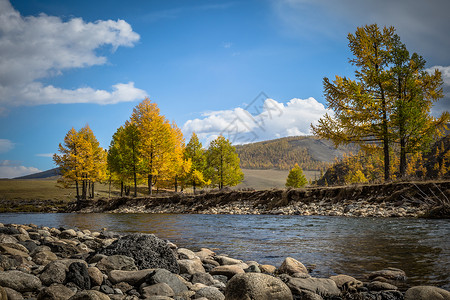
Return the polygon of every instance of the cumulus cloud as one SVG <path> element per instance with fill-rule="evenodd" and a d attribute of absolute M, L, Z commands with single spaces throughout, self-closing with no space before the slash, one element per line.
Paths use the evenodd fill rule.
<path fill-rule="evenodd" d="M 133 31 L 130 25 L 122 20 L 101 20 L 94 22 L 86 22 L 79 17 L 64 21 L 57 17 L 41 14 L 37 16 L 21 16 L 19 12 L 14 9 L 8 0 L 0 0 L 0 104 L 7 105 L 35 105 L 53 103 L 69 103 L 90 102 L 102 104 L 109 104 L 141 98 L 146 95 L 145 91 L 135 88 L 132 82 L 113 85 L 112 92 L 85 87 L 71 90 L 42 84 L 41 79 L 60 75 L 66 70 L 76 68 L 83 68 L 105 64 L 108 59 L 95 52 L 101 47 L 110 46 L 114 52 L 118 47 L 123 46 L 131 47 L 140 39 L 139 35 Z"/>
<path fill-rule="evenodd" d="M 37 173 L 42 171 L 37 168 L 33 167 L 20 166 L 8 160 L 1 160 L 0 163 L 0 178 L 14 178 L 18 177 L 32 174 Z"/>
<path fill-rule="evenodd" d="M 443 88 L 444 98 L 435 103 L 432 109 L 432 113 L 436 118 L 440 115 L 445 111 L 450 111 L 450 66 L 434 66 L 425 70 L 428 72 L 433 72 L 437 69 L 442 72 L 442 77 L 444 84 L 443 83 Z"/>
<path fill-rule="evenodd" d="M 327 113 L 332 113 L 315 99 L 311 97 L 306 99 L 302 99 L 294 98 L 285 104 L 272 99 L 264 99 L 257 103 L 253 103 L 244 109 L 239 107 L 234 109 L 209 112 L 203 114 L 201 118 L 189 120 L 184 124 L 182 130 L 185 135 L 189 136 L 194 132 L 204 141 L 208 143 L 219 135 L 229 138 L 232 143 L 237 144 L 252 142 L 270 139 L 277 137 L 295 136 L 311 134 L 310 129 L 311 123 L 315 124 L 320 117 Z"/>
<path fill-rule="evenodd" d="M 39 153 L 41 154 L 36 154 L 37 157 L 41 157 L 52 158 L 54 154 L 55 153 Z"/>
<path fill-rule="evenodd" d="M 7 139 L 0 139 L 0 153 L 4 153 L 8 152 L 14 148 L 14 143 Z"/>

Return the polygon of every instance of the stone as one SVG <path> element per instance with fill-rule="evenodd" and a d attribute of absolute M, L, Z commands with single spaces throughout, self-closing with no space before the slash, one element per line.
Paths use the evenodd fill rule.
<path fill-rule="evenodd" d="M 301 295 L 304 290 L 312 292 L 320 295 L 323 297 L 335 297 L 339 296 L 341 292 L 334 281 L 330 279 L 318 278 L 296 278 L 288 277 L 287 285 L 295 295 Z"/>
<path fill-rule="evenodd" d="M 446 290 L 437 287 L 431 286 L 416 286 L 411 288 L 406 291 L 404 300 L 450 300 L 450 292 Z"/>
<path fill-rule="evenodd" d="M 245 273 L 235 275 L 228 283 L 225 290 L 225 300 L 251 300 L 255 299 L 262 300 L 283 300 L 294 299 L 288 286 L 279 279 L 269 275 L 261 273 Z"/>
<path fill-rule="evenodd" d="M 189 259 L 191 260 L 200 258 L 194 253 L 194 252 L 188 249 L 184 248 L 178 248 L 177 251 L 179 259 Z"/>
<path fill-rule="evenodd" d="M 197 291 L 194 297 L 196 299 L 203 297 L 207 298 L 209 300 L 224 300 L 225 298 L 224 294 L 218 289 L 214 287 L 204 287 Z"/>
<path fill-rule="evenodd" d="M 46 265 L 49 263 L 53 261 L 55 261 L 59 258 L 53 252 L 49 251 L 42 251 L 35 253 L 33 256 L 33 260 L 36 264 L 41 265 Z"/>
<path fill-rule="evenodd" d="M 346 291 L 353 292 L 358 291 L 356 290 L 364 284 L 361 281 L 357 280 L 353 277 L 348 275 L 341 274 L 339 275 L 331 276 L 330 279 L 334 281 L 339 289 L 342 291 Z"/>
<path fill-rule="evenodd" d="M 13 235 L 20 234 L 20 231 L 17 229 L 13 227 L 0 227 L 0 234 Z"/>
<path fill-rule="evenodd" d="M 210 271 L 210 274 L 213 275 L 223 275 L 227 277 L 229 279 L 233 277 L 234 275 L 238 274 L 245 273 L 243 269 L 240 265 L 223 265 L 225 266 L 220 266 L 216 267 Z"/>
<path fill-rule="evenodd" d="M 88 290 L 91 288 L 91 284 L 89 275 L 87 267 L 83 264 L 78 262 L 73 262 L 75 263 L 70 264 L 66 276 L 66 280 L 67 282 L 71 282 L 75 284 L 80 288 L 83 290 Z"/>
<path fill-rule="evenodd" d="M 173 273 L 179 274 L 179 267 L 175 255 L 167 244 L 167 242 L 158 238 L 152 234 L 147 234 L 137 233 L 121 237 L 110 245 L 102 249 L 97 253 L 108 255 L 123 255 L 131 257 L 135 260 L 136 267 L 140 270 L 145 269 L 151 269 L 162 268 L 168 270 Z"/>
<path fill-rule="evenodd" d="M 196 283 L 200 283 L 204 284 L 208 286 L 212 285 L 215 283 L 215 279 L 208 273 L 196 273 L 192 275 L 191 282 L 195 284 Z"/>
<path fill-rule="evenodd" d="M 6 271 L 16 267 L 20 265 L 20 262 L 16 260 L 5 255 L 1 255 L 0 253 L 0 268 Z"/>
<path fill-rule="evenodd" d="M 244 272 L 248 273 L 252 272 L 253 273 L 261 273 L 261 271 L 257 265 L 251 265 L 246 269 L 244 269 Z"/>
<path fill-rule="evenodd" d="M 111 286 L 105 285 L 101 285 L 99 291 L 105 294 L 114 294 L 114 292 L 113 288 L 109 287 Z"/>
<path fill-rule="evenodd" d="M 22 293 L 25 292 L 31 292 L 39 290 L 41 288 L 42 284 L 39 278 L 33 275 L 29 274 L 20 271 L 14 270 L 10 270 L 12 271 L 0 272 L 0 286 L 10 288 Z"/>
<path fill-rule="evenodd" d="M 124 294 L 128 292 L 133 289 L 133 286 L 125 282 L 122 282 L 115 284 L 113 287 L 117 294 L 117 291 L 115 290 L 119 290 Z"/>
<path fill-rule="evenodd" d="M 88 273 L 90 278 L 91 284 L 91 286 L 100 286 L 103 282 L 103 275 L 101 271 L 96 267 L 88 267 Z"/>
<path fill-rule="evenodd" d="M 28 251 L 30 253 L 35 250 L 38 245 L 37 244 L 37 243 L 31 240 L 27 240 L 25 241 L 19 241 L 18 243 L 24 246 Z"/>
<path fill-rule="evenodd" d="M 141 296 L 147 298 L 153 296 L 162 296 L 171 297 L 175 296 L 175 294 L 171 287 L 166 283 L 162 282 L 141 288 L 140 293 L 141 291 Z"/>
<path fill-rule="evenodd" d="M 205 270 L 200 259 L 192 259 L 194 260 L 187 259 L 183 259 L 177 261 L 179 265 L 181 275 L 182 274 L 186 273 L 188 274 L 192 274 L 205 272 Z"/>
<path fill-rule="evenodd" d="M 385 269 L 376 271 L 369 273 L 369 279 L 373 279 L 379 276 L 384 278 L 386 279 L 395 280 L 399 280 L 403 281 L 406 280 L 406 274 L 403 270 L 396 268 L 395 268 L 390 267 Z"/>
<path fill-rule="evenodd" d="M 38 295 L 37 300 L 45 300 L 49 299 L 56 300 L 66 300 L 73 296 L 75 292 L 69 288 L 61 284 L 55 284 L 48 287 L 43 288 Z"/>
<path fill-rule="evenodd" d="M 134 286 L 139 285 L 144 281 L 147 275 L 155 271 L 154 269 L 146 269 L 144 270 L 132 271 L 114 270 L 109 273 L 109 279 L 113 284 L 123 282 L 125 282 L 129 284 Z"/>
<path fill-rule="evenodd" d="M 0 300 L 8 300 L 8 298 L 6 290 L 2 287 L 0 285 Z"/>
<path fill-rule="evenodd" d="M 18 256 L 26 258 L 29 256 L 28 253 L 12 247 L 7 245 L 12 245 L 10 244 L 1 244 L 0 247 L 0 251 L 2 254 L 14 256 Z M 24 248 L 26 249 L 25 246 Z M 18 243 L 17 245 L 19 245 Z"/>
<path fill-rule="evenodd" d="M 243 263 L 243 261 L 241 260 L 236 259 L 225 256 L 214 256 L 215 260 L 221 264 L 219 265 L 234 265 Z"/>
<path fill-rule="evenodd" d="M 15 237 L 5 234 L 0 233 L 0 243 L 17 243 L 18 241 Z"/>
<path fill-rule="evenodd" d="M 216 253 L 211 250 L 206 248 L 201 248 L 200 251 L 195 252 L 193 253 L 201 259 L 210 259 L 214 257 Z"/>
<path fill-rule="evenodd" d="M 98 291 L 92 290 L 84 290 L 86 291 L 81 291 L 77 293 L 73 296 L 68 299 L 70 300 L 110 300 L 110 297 Z"/>
<path fill-rule="evenodd" d="M 50 263 L 46 265 L 43 271 L 39 276 L 39 277 L 41 281 L 44 285 L 48 286 L 54 283 L 58 283 L 61 284 L 65 282 L 66 278 L 66 273 L 68 269 L 65 264 L 64 264 L 60 262 L 56 261 Z"/>
<path fill-rule="evenodd" d="M 395 290 L 399 289 L 395 286 L 386 282 L 374 281 L 369 283 L 365 286 L 370 290 L 368 291 L 376 291 L 391 290 Z"/>
<path fill-rule="evenodd" d="M 15 290 L 10 288 L 4 287 L 4 289 L 6 293 L 8 298 L 6 299 L 11 300 L 22 300 L 24 299 L 21 293 L 20 293 Z"/>
<path fill-rule="evenodd" d="M 319 295 L 315 293 L 305 290 L 303 290 L 301 294 L 300 299 L 305 300 L 323 300 L 323 298 Z"/>
<path fill-rule="evenodd" d="M 177 275 L 176 275 L 165 269 L 157 269 L 151 273 L 147 275 L 146 280 L 147 283 L 151 285 L 154 284 L 161 283 L 165 283 L 169 285 L 171 287 L 175 294 L 179 294 L 188 290 L 187 288 Z"/>
<path fill-rule="evenodd" d="M 66 239 L 67 238 L 73 238 L 77 237 L 77 234 L 75 230 L 73 229 L 69 229 L 62 231 L 60 234 L 60 238 Z"/>
<path fill-rule="evenodd" d="M 284 273 L 290 275 L 294 274 L 295 273 L 304 273 L 308 274 L 308 270 L 306 268 L 302 263 L 295 259 L 290 257 L 287 257 L 283 262 L 279 269 L 278 268 L 279 273 Z"/>
<path fill-rule="evenodd" d="M 76 246 L 69 244 L 64 243 L 60 241 L 58 242 L 44 242 L 44 245 L 49 247 L 53 253 L 54 253 L 60 257 L 65 258 L 69 258 L 73 256 L 74 255 L 78 254 L 78 250 Z"/>
<path fill-rule="evenodd" d="M 128 256 L 122 255 L 111 255 L 113 256 L 108 256 L 100 260 L 97 264 L 97 268 L 102 271 L 108 273 L 113 270 L 123 270 L 130 271 L 137 270 L 134 259 Z"/>

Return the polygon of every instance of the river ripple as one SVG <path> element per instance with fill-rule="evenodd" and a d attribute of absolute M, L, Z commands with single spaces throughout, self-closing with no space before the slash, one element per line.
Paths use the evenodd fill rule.
<path fill-rule="evenodd" d="M 120 233 L 137 232 L 153 233 L 162 238 L 170 240 L 179 246 L 194 249 L 205 247 L 213 249 L 219 253 L 225 253 L 233 257 L 245 260 L 255 260 L 263 264 L 271 264 L 279 266 L 285 257 L 292 256 L 307 265 L 316 265 L 311 275 L 319 277 L 326 277 L 337 274 L 348 274 L 358 278 L 370 271 L 378 270 L 389 266 L 403 269 L 408 276 L 407 285 L 434 285 L 450 290 L 450 222 L 446 220 L 363 218 L 311 216 L 236 215 L 153 214 L 34 214 L 18 213 L 16 214 L 0 214 L 0 222 L 23 224 L 33 223 L 42 226 L 57 227 L 64 226 L 82 229 L 99 230 L 104 227 Z"/>

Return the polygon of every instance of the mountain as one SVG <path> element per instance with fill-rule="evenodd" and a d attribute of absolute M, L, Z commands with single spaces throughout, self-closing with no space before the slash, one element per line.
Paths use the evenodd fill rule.
<path fill-rule="evenodd" d="M 49 170 L 33 174 L 19 177 L 13 179 L 52 179 L 61 175 L 60 170 L 59 168 L 55 168 Z"/>
<path fill-rule="evenodd" d="M 325 170 L 336 158 L 342 158 L 344 153 L 353 152 L 357 152 L 358 148 L 354 145 L 342 146 L 336 149 L 331 141 L 322 139 L 312 136 L 299 136 L 295 137 L 289 137 L 235 146 L 240 159 L 240 166 L 244 169 L 268 169 L 289 170 L 297 163 L 305 170 Z"/>

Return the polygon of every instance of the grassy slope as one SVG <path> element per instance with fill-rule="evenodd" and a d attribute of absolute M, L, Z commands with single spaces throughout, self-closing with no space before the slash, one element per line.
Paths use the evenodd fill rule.
<path fill-rule="evenodd" d="M 247 169 L 243 169 L 244 175 L 244 181 L 240 184 L 234 187 L 238 189 L 247 188 L 253 188 L 259 190 L 265 189 L 280 188 L 284 188 L 285 184 L 289 171 L 287 170 L 265 170 Z M 310 179 L 314 180 L 315 176 L 319 176 L 319 171 L 304 171 L 305 176 L 309 181 Z"/>

